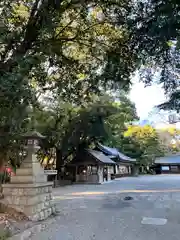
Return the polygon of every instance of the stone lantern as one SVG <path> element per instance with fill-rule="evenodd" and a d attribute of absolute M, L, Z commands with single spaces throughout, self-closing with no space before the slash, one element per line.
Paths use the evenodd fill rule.
<path fill-rule="evenodd" d="M 47 181 L 47 177 L 44 173 L 44 169 L 41 166 L 37 158 L 36 154 L 40 147 L 39 146 L 40 141 L 46 137 L 35 131 L 33 131 L 22 135 L 25 142 L 25 148 L 27 153 L 25 158 L 20 168 L 16 170 L 16 175 L 11 177 L 11 181 L 10 184 L 3 184 L 4 203 L 11 207 L 16 209 L 18 211 L 22 212 L 31 220 L 36 221 L 45 219 L 53 213 L 55 212 L 55 207 L 52 203 L 52 187 L 53 183 Z"/>
<path fill-rule="evenodd" d="M 24 136 L 22 136 L 25 141 L 25 146 L 26 150 L 28 148 L 35 148 L 39 149 L 40 142 L 41 140 L 47 138 L 41 134 L 40 133 L 36 131 L 31 131 L 33 132 L 29 132 L 22 135 Z"/>

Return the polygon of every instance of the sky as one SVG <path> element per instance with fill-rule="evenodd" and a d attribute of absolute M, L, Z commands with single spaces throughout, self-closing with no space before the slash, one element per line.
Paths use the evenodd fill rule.
<path fill-rule="evenodd" d="M 139 79 L 137 75 L 132 79 L 133 84 L 129 95 L 131 100 L 135 103 L 137 111 L 138 116 L 140 117 L 140 123 L 147 122 L 142 120 L 146 120 L 150 123 L 153 123 L 153 126 L 157 128 L 162 128 L 167 127 L 167 123 L 169 126 L 168 119 L 169 113 L 167 112 L 157 110 L 153 109 L 157 105 L 162 103 L 167 100 L 165 96 L 164 92 L 161 86 L 156 84 L 152 84 L 154 85 L 148 87 L 144 87 L 144 84 L 141 82 L 139 82 Z M 180 129 L 180 120 L 176 123 L 170 125 L 172 126 Z"/>
<path fill-rule="evenodd" d="M 152 84 L 154 85 L 148 87 L 144 87 L 144 84 L 141 82 L 139 82 L 139 79 L 137 75 L 133 78 L 132 82 L 133 82 L 132 88 L 130 92 L 130 99 L 135 103 L 138 115 L 139 116 L 141 120 L 147 119 L 149 114 L 153 109 L 156 105 L 163 103 L 166 99 L 162 87 L 156 84 Z"/>

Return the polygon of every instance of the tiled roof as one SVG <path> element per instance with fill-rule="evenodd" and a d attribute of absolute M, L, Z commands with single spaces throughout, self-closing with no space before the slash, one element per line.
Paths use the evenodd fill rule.
<path fill-rule="evenodd" d="M 112 158 L 112 156 L 117 157 L 121 160 L 126 161 L 135 162 L 136 160 L 137 159 L 133 159 L 129 157 L 118 151 L 118 149 L 114 148 L 109 148 L 111 147 L 104 146 L 100 144 L 98 144 L 98 148 L 104 153 L 111 156 Z"/>
<path fill-rule="evenodd" d="M 104 155 L 102 152 L 94 150 L 88 149 L 87 148 L 88 153 L 89 153 L 99 161 L 102 163 L 107 164 L 115 164 L 115 162 L 111 160 L 108 156 Z"/>
<path fill-rule="evenodd" d="M 167 156 L 159 158 L 158 157 L 155 161 L 156 164 L 180 164 L 180 153 L 179 155 L 175 155 Z"/>

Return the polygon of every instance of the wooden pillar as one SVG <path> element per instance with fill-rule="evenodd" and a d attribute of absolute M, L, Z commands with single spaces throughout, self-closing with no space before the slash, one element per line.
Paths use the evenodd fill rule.
<path fill-rule="evenodd" d="M 86 183 L 88 179 L 88 166 L 86 166 Z"/>
<path fill-rule="evenodd" d="M 97 180 L 99 184 L 100 181 L 99 172 L 99 165 L 97 165 L 97 174 L 96 172 L 97 176 Z"/>
<path fill-rule="evenodd" d="M 77 172 L 78 166 L 76 164 L 75 169 L 75 182 L 77 182 Z"/>

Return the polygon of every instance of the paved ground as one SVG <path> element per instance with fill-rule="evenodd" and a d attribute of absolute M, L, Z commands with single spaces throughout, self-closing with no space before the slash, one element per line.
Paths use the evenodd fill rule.
<path fill-rule="evenodd" d="M 33 240 L 102 240 L 159 240 L 163 239 L 168 240 L 180 240 L 180 175 L 161 175 L 159 176 L 147 176 L 124 178 L 116 180 L 112 182 L 101 185 L 78 185 L 55 189 L 54 194 L 54 200 L 61 212 L 58 220 L 47 229 L 30 239 Z"/>

